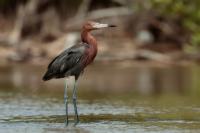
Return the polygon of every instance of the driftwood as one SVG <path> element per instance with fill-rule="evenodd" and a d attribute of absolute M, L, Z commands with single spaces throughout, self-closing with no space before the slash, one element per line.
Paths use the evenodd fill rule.
<path fill-rule="evenodd" d="M 136 52 L 134 52 L 131 54 L 126 55 L 126 54 L 118 56 L 117 55 L 113 56 L 105 57 L 98 57 L 97 60 L 100 61 L 117 61 L 132 60 L 141 60 L 139 59 L 146 60 L 150 60 L 168 64 L 170 64 L 174 62 L 174 58 L 172 58 L 172 56 L 164 54 L 163 54 L 156 52 L 148 50 L 139 50 Z"/>
<path fill-rule="evenodd" d="M 96 10 L 90 13 L 89 14 L 87 18 L 90 19 L 99 19 L 109 17 L 111 17 L 125 15 L 129 15 L 133 13 L 132 10 L 129 9 L 124 7 L 113 7 L 115 8 L 102 9 Z"/>
<path fill-rule="evenodd" d="M 125 16 L 128 15 L 133 14 L 132 9 L 126 8 L 128 7 L 124 5 L 128 5 L 128 0 L 111 0 L 118 3 L 122 5 L 122 7 L 113 7 L 109 8 L 99 9 L 92 11 L 89 12 L 90 4 L 91 4 L 91 0 L 84 0 L 81 5 L 80 5 L 78 10 L 74 18 L 70 19 L 67 23 L 65 29 L 69 30 L 72 29 L 77 29 L 77 27 L 80 27 L 85 20 L 91 20 L 102 19 L 112 17 L 120 16 L 125 15 Z"/>
<path fill-rule="evenodd" d="M 172 60 L 171 56 L 160 53 L 154 51 L 146 50 L 138 50 L 135 55 L 135 59 L 140 58 L 150 60 L 152 60 L 165 63 L 169 63 L 173 61 L 173 58 Z"/>
<path fill-rule="evenodd" d="M 84 18 L 86 15 L 90 5 L 91 1 L 92 0 L 83 0 L 83 1 L 80 6 L 75 17 L 75 19 L 81 19 L 79 18 L 83 19 L 84 19 Z"/>
<path fill-rule="evenodd" d="M 133 13 L 132 10 L 129 9 L 124 7 L 115 7 L 111 8 L 105 9 L 100 9 L 92 11 L 89 13 L 88 14 L 84 19 L 82 18 L 75 17 L 75 20 L 74 18 L 68 21 L 68 23 L 67 23 L 65 28 L 68 30 L 73 29 L 77 29 L 75 28 L 80 27 L 85 20 L 94 20 L 108 18 L 110 17 L 123 16 L 131 15 Z"/>

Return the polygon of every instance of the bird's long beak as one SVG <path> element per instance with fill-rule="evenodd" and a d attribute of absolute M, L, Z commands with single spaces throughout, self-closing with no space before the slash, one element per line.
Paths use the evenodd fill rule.
<path fill-rule="evenodd" d="M 93 23 L 92 27 L 95 29 L 97 29 L 109 27 L 117 27 L 115 25 L 105 24 L 97 23 Z"/>

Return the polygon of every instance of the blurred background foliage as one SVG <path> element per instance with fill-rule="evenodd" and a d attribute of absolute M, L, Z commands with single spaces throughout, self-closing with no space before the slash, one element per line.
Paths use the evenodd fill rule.
<path fill-rule="evenodd" d="M 190 43 L 194 45 L 198 45 L 199 47 L 200 41 L 200 24 L 199 26 L 200 18 L 200 1 L 198 0 L 192 0 L 194 1 L 186 0 L 149 0 L 144 3 L 140 1 L 138 4 L 137 4 L 133 6 L 138 6 L 138 11 L 145 10 L 152 10 L 157 13 L 167 18 L 179 18 L 186 29 L 192 34 L 191 37 Z"/>
<path fill-rule="evenodd" d="M 200 28 L 199 24 L 200 20 L 200 7 L 199 9 L 200 1 L 198 0 L 192 0 L 194 1 L 186 0 L 150 0 L 146 1 L 142 0 L 141 1 L 135 0 L 128 0 L 125 2 L 127 7 L 132 7 L 134 11 L 142 12 L 150 10 L 159 15 L 166 18 L 178 18 L 191 35 L 190 42 L 192 44 L 196 46 L 197 45 L 198 46 L 200 42 L 200 34 L 199 32 Z M 49 0 L 50 2 L 46 6 L 53 5 L 58 8 L 59 12 L 60 10 L 60 15 L 66 14 L 66 7 L 67 9 L 68 7 L 67 11 L 73 10 L 73 12 L 76 12 L 76 10 L 81 3 L 82 0 L 66 0 L 68 1 L 62 0 Z M 15 14 L 17 7 L 18 6 L 23 3 L 23 4 L 27 2 L 27 0 L 0 0 L 0 9 L 1 13 L 6 14 Z M 98 3 L 104 3 L 106 4 L 111 3 L 104 0 L 102 1 L 94 0 Z M 99 7 L 95 7 L 91 7 L 96 9 Z"/>
<path fill-rule="evenodd" d="M 187 0 L 113 0 L 84 0 L 86 1 L 78 0 L 46 0 L 42 1 L 34 0 L 0 0 L 0 44 L 10 44 L 14 46 L 14 51 L 21 58 L 28 53 L 21 55 L 22 51 L 28 51 L 29 55 L 36 56 L 50 57 L 54 56 L 58 51 L 52 54 L 50 50 L 45 50 L 40 47 L 44 44 L 51 42 L 55 42 L 65 36 L 65 37 L 72 33 L 79 31 L 82 24 L 85 20 L 103 21 L 109 23 L 114 23 L 118 25 L 117 31 L 110 34 L 118 39 L 110 40 L 103 38 L 100 39 L 103 40 L 100 50 L 101 51 L 99 57 L 112 57 L 121 56 L 120 58 L 127 58 L 140 59 L 142 58 L 154 60 L 154 56 L 146 56 L 146 53 L 141 55 L 142 51 L 138 54 L 135 49 L 144 49 L 163 54 L 164 53 L 174 53 L 174 51 L 182 52 L 181 56 L 174 58 L 179 59 L 192 59 L 199 60 L 200 28 L 199 24 L 200 16 L 199 0 L 195 0 L 191 1 Z M 24 41 L 29 39 L 30 48 L 25 48 Z M 33 46 L 37 41 L 38 53 L 34 53 Z M 121 41 L 127 42 L 123 45 L 130 48 L 121 47 L 119 43 Z M 109 43 L 116 43 L 115 48 L 106 44 Z M 119 54 L 121 50 L 125 50 L 127 55 L 123 53 Z M 78 34 L 76 38 L 73 43 L 78 42 Z M 191 55 L 187 56 L 185 52 L 189 51 Z M 66 43 L 61 42 L 57 43 L 68 44 L 72 42 L 64 42 Z M 156 61 L 158 56 L 156 54 Z M 101 37 L 103 34 L 99 34 Z M 35 42 L 32 45 L 31 42 Z"/>

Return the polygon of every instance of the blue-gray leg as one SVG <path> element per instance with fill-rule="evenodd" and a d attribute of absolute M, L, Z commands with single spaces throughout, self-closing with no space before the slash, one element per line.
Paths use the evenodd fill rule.
<path fill-rule="evenodd" d="M 77 99 L 77 93 L 76 95 L 77 91 L 77 81 L 75 80 L 73 92 L 73 102 L 74 106 L 75 118 L 75 125 L 79 123 L 79 118 L 77 108 L 77 101 L 76 103 Z"/>
<path fill-rule="evenodd" d="M 68 123 L 68 101 L 67 88 L 67 80 L 65 80 L 65 83 L 64 96 L 65 109 L 66 113 L 65 111 L 66 115 L 65 124 L 67 127 Z"/>

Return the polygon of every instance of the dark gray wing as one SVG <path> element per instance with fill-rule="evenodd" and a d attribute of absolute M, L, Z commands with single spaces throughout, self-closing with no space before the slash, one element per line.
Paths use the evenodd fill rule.
<path fill-rule="evenodd" d="M 84 55 L 85 51 L 87 47 L 87 45 L 85 44 L 78 44 L 80 45 L 75 45 L 64 51 L 62 53 L 52 60 L 52 61 L 48 66 L 48 70 L 45 75 L 44 74 L 43 80 L 48 80 L 52 78 L 61 78 L 66 76 L 75 75 L 76 73 L 77 71 L 77 74 L 81 72 L 81 70 L 78 70 L 78 68 L 81 69 L 80 62 Z M 77 68 L 76 72 L 74 68 Z"/>

